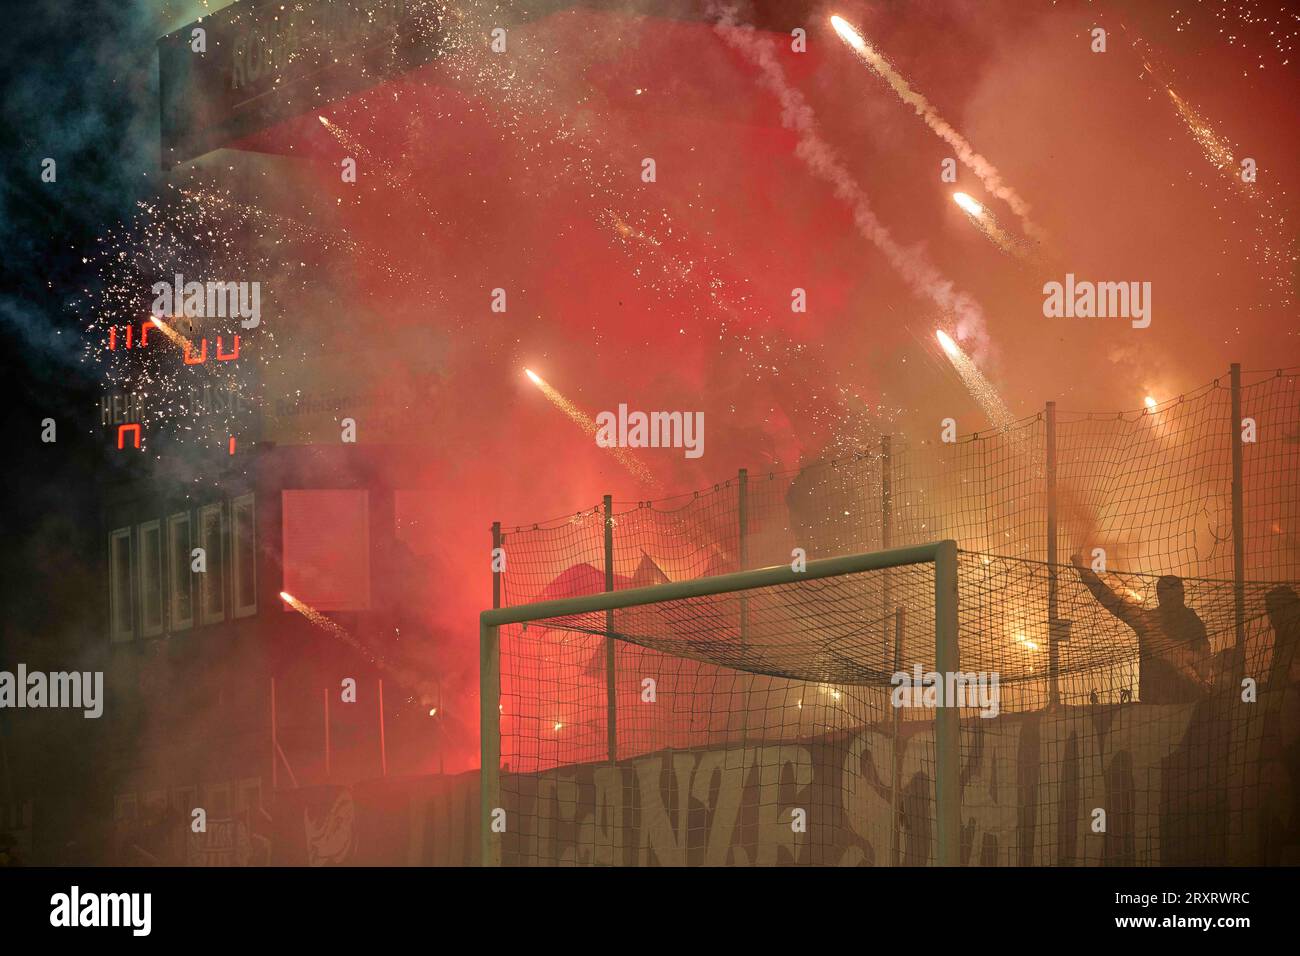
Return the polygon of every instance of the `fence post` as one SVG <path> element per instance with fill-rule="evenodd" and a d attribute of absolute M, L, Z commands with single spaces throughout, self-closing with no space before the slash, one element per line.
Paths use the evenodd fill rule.
<path fill-rule="evenodd" d="M 955 702 L 945 699 L 935 711 L 935 773 L 937 833 L 937 864 L 947 866 L 960 865 L 960 709 Z M 945 539 L 936 546 L 934 572 L 936 669 L 942 678 L 959 670 L 958 621 L 957 546 L 955 541 Z"/>
<path fill-rule="evenodd" d="M 499 866 L 501 861 L 501 842 L 492 838 L 492 813 L 499 806 L 500 792 L 500 694 L 499 671 L 500 662 L 499 629 L 480 622 L 480 714 L 481 736 L 480 809 L 481 866 Z"/>
<path fill-rule="evenodd" d="M 748 570 L 748 480 L 747 469 L 741 468 L 738 474 L 738 535 L 739 571 Z M 742 752 L 747 746 L 748 722 L 752 691 L 753 675 L 746 676 L 742 718 L 741 736 Z M 745 648 L 748 630 L 748 596 L 742 593 L 739 599 L 739 637 L 742 653 Z"/>
<path fill-rule="evenodd" d="M 324 717 L 325 771 L 327 783 L 331 776 L 331 738 L 330 715 L 330 699 L 331 689 L 327 687 L 323 689 L 324 707 Z"/>
<path fill-rule="evenodd" d="M 883 434 L 880 441 L 881 453 L 881 508 L 882 520 L 881 549 L 889 549 L 892 545 L 892 454 L 891 437 L 887 434 Z"/>
<path fill-rule="evenodd" d="M 891 795 L 891 866 L 900 866 L 900 857 L 901 843 L 899 829 L 899 808 L 901 797 L 902 758 L 899 746 L 900 718 L 900 708 L 895 707 L 893 715 L 893 747 Z M 901 656 L 902 642 L 905 625 L 905 607 L 899 606 L 895 612 L 894 647 L 894 673 L 902 671 Z"/>
<path fill-rule="evenodd" d="M 748 492 L 747 469 L 741 468 L 738 474 L 738 532 L 739 571 L 748 570 Z M 747 634 L 748 614 L 747 599 L 742 595 L 740 602 L 740 640 L 743 648 Z"/>
<path fill-rule="evenodd" d="M 500 736 L 499 629 L 480 624 L 480 703 L 481 745 L 480 766 L 481 866 L 500 866 L 500 844 L 491 837 L 492 812 L 499 804 Z M 501 607 L 502 573 L 494 569 L 492 577 L 493 608 Z M 494 555 L 502 545 L 501 522 L 496 521 L 491 526 Z"/>
<path fill-rule="evenodd" d="M 1046 461 L 1045 474 L 1047 516 L 1046 514 L 1047 601 L 1049 665 L 1049 706 L 1058 706 L 1060 702 L 1058 628 L 1058 510 L 1057 487 L 1057 436 L 1056 403 L 1050 400 L 1046 405 Z"/>
<path fill-rule="evenodd" d="M 892 454 L 891 439 L 888 434 L 882 434 L 880 441 L 881 473 L 881 550 L 889 549 L 892 545 Z M 887 568 L 882 574 L 882 608 L 887 609 L 892 602 L 892 574 Z"/>
<path fill-rule="evenodd" d="M 1231 388 L 1231 406 L 1232 506 L 1235 638 L 1239 656 L 1244 655 L 1245 629 L 1245 557 L 1243 455 L 1242 431 L 1241 376 L 1241 363 L 1232 363 L 1230 368 Z"/>
<path fill-rule="evenodd" d="M 610 610 L 605 614 L 606 648 L 607 732 L 607 751 L 610 764 L 615 764 L 617 759 L 616 670 L 616 644 L 613 636 L 614 624 L 614 612 Z M 612 496 L 606 494 L 603 498 L 604 524 L 605 587 L 606 592 L 614 592 L 614 558 L 612 508 Z"/>
<path fill-rule="evenodd" d="M 379 729 L 379 738 L 381 762 L 381 775 L 387 777 L 386 743 L 385 730 L 385 720 L 383 696 L 383 682 L 381 677 L 378 681 L 378 707 Z"/>
<path fill-rule="evenodd" d="M 278 754 L 277 717 L 276 684 L 275 677 L 270 678 L 270 727 L 272 770 L 272 785 L 273 791 L 278 789 L 278 766 L 279 758 Z"/>

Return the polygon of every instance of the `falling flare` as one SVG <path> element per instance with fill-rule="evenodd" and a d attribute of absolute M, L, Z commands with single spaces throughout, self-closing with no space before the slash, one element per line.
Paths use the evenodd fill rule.
<path fill-rule="evenodd" d="M 859 52 L 866 50 L 866 44 L 863 38 L 842 18 L 837 15 L 832 15 L 831 22 L 833 27 L 842 39 Z"/>
<path fill-rule="evenodd" d="M 530 369 L 524 368 L 525 374 L 542 392 L 549 401 L 562 411 L 577 425 L 594 438 L 599 429 L 596 422 L 539 376 Z M 638 479 L 648 484 L 654 484 L 654 478 L 647 468 L 621 448 L 613 447 L 608 449 L 621 464 Z"/>
<path fill-rule="evenodd" d="M 952 359 L 960 358 L 961 352 L 952 338 L 942 330 L 936 330 L 936 336 L 944 350 Z"/>
<path fill-rule="evenodd" d="M 955 149 L 957 158 L 978 177 L 989 193 L 1006 202 L 1020 219 L 1024 232 L 1029 236 L 1040 241 L 1045 238 L 1044 231 L 1029 219 L 1030 207 L 1011 187 L 1004 183 L 998 170 L 992 163 L 975 151 L 968 141 L 950 124 L 944 120 L 924 96 L 914 91 L 898 71 L 877 51 L 872 48 L 855 29 L 840 17 L 832 16 L 831 23 L 836 32 L 867 66 L 883 78 L 905 104 L 911 106 L 936 135 Z"/>
<path fill-rule="evenodd" d="M 1004 428 L 1014 422 L 1011 413 L 995 390 L 973 362 L 950 336 L 941 329 L 936 329 L 936 338 L 965 386 L 995 427 Z"/>
<path fill-rule="evenodd" d="M 154 326 L 160 329 L 171 342 L 181 348 L 185 348 L 188 343 L 184 337 L 169 325 L 165 323 L 157 316 L 151 316 L 150 321 Z"/>
<path fill-rule="evenodd" d="M 300 614 L 317 628 L 337 638 L 352 648 L 374 666 L 406 688 L 416 691 L 424 701 L 436 700 L 435 687 L 432 681 L 424 680 L 408 670 L 391 665 L 373 652 L 350 633 L 314 608 L 285 591 L 281 591 L 278 596 L 292 609 Z"/>
<path fill-rule="evenodd" d="M 738 23 L 734 10 L 723 8 L 718 0 L 711 0 L 706 6 L 718 20 L 714 28 L 728 45 L 739 52 L 760 71 L 760 83 L 780 101 L 782 126 L 797 136 L 799 141 L 795 153 L 811 174 L 831 186 L 837 198 L 850 208 L 857 231 L 877 248 L 914 294 L 932 301 L 943 313 L 972 334 L 984 335 L 985 322 L 982 310 L 974 298 L 961 290 L 932 263 L 921 248 L 904 245 L 893 236 L 872 207 L 869 197 L 831 145 L 820 134 L 815 112 L 800 91 L 789 83 L 781 64 L 778 45 L 750 26 Z"/>
<path fill-rule="evenodd" d="M 1000 224 L 990 211 L 964 192 L 954 192 L 952 199 L 965 212 L 972 223 L 989 239 L 1003 251 L 1020 258 L 1024 257 L 1026 252 Z"/>
<path fill-rule="evenodd" d="M 1171 80 L 1144 39 L 1133 32 L 1132 41 L 1142 60 L 1144 70 L 1166 93 L 1178 118 L 1200 150 L 1205 160 L 1237 194 L 1245 197 L 1258 217 L 1254 227 L 1253 249 L 1262 269 L 1262 274 L 1278 297 L 1278 304 L 1286 308 L 1291 304 L 1294 294 L 1294 270 L 1297 259 L 1292 231 L 1288 227 L 1285 210 L 1278 208 L 1274 198 L 1265 192 L 1258 183 L 1244 180 L 1229 139 L 1216 131 L 1205 116 L 1175 90 Z M 1121 21 L 1121 27 L 1128 33 L 1128 26 Z"/>

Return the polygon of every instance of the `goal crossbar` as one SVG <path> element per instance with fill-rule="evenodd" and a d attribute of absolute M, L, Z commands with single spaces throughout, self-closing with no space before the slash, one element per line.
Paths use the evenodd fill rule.
<path fill-rule="evenodd" d="M 500 865 L 501 841 L 492 828 L 494 812 L 500 805 L 500 627 L 550 619 L 797 583 L 804 581 L 927 563 L 934 563 L 935 633 L 936 667 L 941 674 L 959 671 L 957 597 L 957 543 L 950 539 L 912 546 L 808 561 L 804 569 L 783 565 L 591 595 L 485 610 L 480 615 L 480 712 L 481 740 L 480 823 L 483 866 Z M 935 775 L 937 862 L 941 865 L 957 865 L 960 861 L 959 709 L 955 707 L 937 707 L 935 714 Z"/>

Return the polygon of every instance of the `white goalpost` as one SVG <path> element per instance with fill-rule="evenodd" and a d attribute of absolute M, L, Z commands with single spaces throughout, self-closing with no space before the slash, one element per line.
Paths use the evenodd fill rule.
<path fill-rule="evenodd" d="M 801 688 L 834 679 L 836 687 L 871 684 L 872 693 L 878 693 L 889 664 L 898 665 L 894 636 L 878 639 L 866 620 L 869 609 L 884 608 L 892 629 L 889 575 L 891 569 L 912 568 L 914 586 L 922 573 L 933 580 L 932 595 L 908 588 L 912 600 L 934 601 L 920 619 L 933 615 L 933 643 L 918 644 L 940 673 L 958 673 L 958 550 L 954 540 L 943 541 L 604 593 L 487 610 L 480 614 L 481 847 L 484 866 L 503 865 L 503 848 L 515 825 L 550 835 L 570 820 L 537 819 L 557 804 L 533 801 L 530 819 L 525 819 L 516 794 L 530 787 L 524 776 L 542 777 L 541 764 L 522 762 L 504 772 L 512 784 L 503 791 L 502 684 L 503 635 L 524 635 L 530 625 L 537 629 L 528 639 L 549 663 L 569 651 L 568 634 L 612 664 L 616 650 L 657 655 L 655 660 L 723 670 L 750 685 L 754 680 L 802 681 Z M 960 863 L 960 709 L 949 705 L 933 711 L 934 862 L 943 866 Z M 603 750 L 587 764 L 608 775 L 624 758 L 619 732 L 634 733 L 612 689 L 613 666 L 601 680 L 611 686 L 608 694 L 587 693 L 602 711 L 590 719 L 607 731 L 608 753 L 600 733 L 588 734 Z M 558 700 L 557 707 L 580 690 L 550 679 L 540 664 L 512 676 L 533 699 Z M 542 733 L 517 731 L 524 745 L 540 752 Z M 557 744 L 547 766 L 561 769 L 567 760 Z M 713 710 L 714 718 L 730 721 L 724 706 Z M 697 701 L 708 693 L 691 684 Z M 539 728 L 549 711 L 527 726 Z M 565 796 L 569 809 L 582 798 Z M 589 666 L 585 673 L 589 683 L 597 671 Z M 568 730 L 556 720 L 555 736 Z"/>

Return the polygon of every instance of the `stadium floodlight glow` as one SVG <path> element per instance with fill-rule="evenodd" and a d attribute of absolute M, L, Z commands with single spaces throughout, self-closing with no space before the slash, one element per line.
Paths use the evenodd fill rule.
<path fill-rule="evenodd" d="M 485 610 L 480 615 L 480 655 L 481 859 L 484 866 L 502 866 L 504 846 L 503 834 L 492 826 L 504 807 L 502 789 L 502 628 L 515 625 L 539 625 L 544 633 L 552 619 L 589 620 L 604 611 L 604 628 L 575 625 L 577 632 L 605 639 L 608 667 L 612 668 L 615 644 L 631 645 L 633 639 L 615 629 L 613 612 L 633 608 L 647 609 L 693 599 L 714 598 L 749 602 L 751 618 L 755 602 L 778 595 L 807 582 L 875 572 L 929 564 L 932 568 L 934 670 L 951 675 L 960 669 L 958 638 L 958 549 L 955 540 L 941 540 L 919 545 L 808 561 L 800 571 L 787 564 L 720 575 Z M 961 865 L 960 707 L 935 707 L 933 719 L 936 864 L 948 866 Z M 617 701 L 607 681 L 606 725 L 610 765 L 617 765 Z M 751 673 L 769 673 L 734 662 L 727 666 Z M 519 693 L 519 674 L 512 673 L 512 696 Z M 822 689 L 838 695 L 839 687 L 826 682 Z M 554 732 L 559 734 L 564 724 L 555 720 Z"/>
<path fill-rule="evenodd" d="M 861 51 L 866 50 L 866 44 L 863 38 L 841 17 L 836 15 L 831 17 L 831 24 L 841 38 L 856 50 Z"/>
<path fill-rule="evenodd" d="M 984 210 L 981 204 L 964 192 L 955 192 L 952 197 L 954 201 L 960 207 L 971 216 L 978 218 L 984 214 Z"/>

